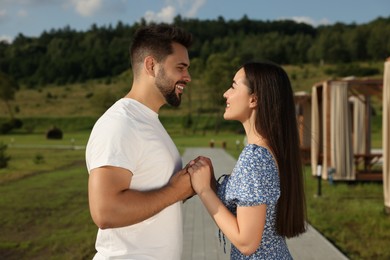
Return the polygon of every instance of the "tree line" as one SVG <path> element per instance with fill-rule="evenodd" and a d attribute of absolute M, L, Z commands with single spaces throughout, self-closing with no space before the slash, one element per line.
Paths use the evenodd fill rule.
<path fill-rule="evenodd" d="M 303 23 L 298 23 L 291 20 L 275 21 L 262 21 L 249 19 L 245 16 L 238 20 L 226 20 L 222 17 L 212 20 L 185 19 L 178 15 L 174 20 L 173 24 L 184 28 L 193 34 L 195 41 L 190 51 L 192 62 L 198 69 L 213 66 L 223 74 L 224 70 L 248 60 L 271 60 L 280 64 L 329 63 L 345 63 L 365 61 L 384 61 L 390 54 L 390 17 L 384 18 L 380 17 L 366 24 L 347 24 L 339 23 L 316 27 Z M 134 32 L 138 27 L 146 24 L 145 19 L 131 25 L 119 22 L 114 26 L 110 25 L 99 27 L 94 23 L 88 31 L 77 31 L 67 26 L 63 28 L 45 31 L 38 37 L 28 37 L 20 33 L 12 43 L 0 42 L 0 71 L 16 80 L 19 84 L 23 84 L 31 88 L 51 83 L 62 84 L 87 81 L 88 79 L 113 77 L 120 74 L 130 68 L 129 55 L 129 48 Z M 229 63 L 220 68 L 215 64 Z"/>

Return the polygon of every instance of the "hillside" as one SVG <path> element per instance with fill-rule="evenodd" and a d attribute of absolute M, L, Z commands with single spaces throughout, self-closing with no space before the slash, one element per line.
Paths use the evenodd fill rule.
<path fill-rule="evenodd" d="M 196 59 L 203 69 L 209 71 L 213 68 L 230 67 L 251 60 L 270 60 L 280 64 L 297 64 L 342 63 L 380 61 L 385 60 L 390 52 L 388 43 L 390 39 L 390 18 L 378 18 L 365 24 L 338 24 L 315 27 L 310 25 L 289 20 L 268 21 L 252 20 L 245 17 L 239 20 L 227 20 L 222 19 L 210 20 L 184 19 L 179 16 L 174 19 L 174 24 L 192 33 L 194 42 L 189 50 L 191 59 Z M 119 22 L 116 26 L 105 26 L 99 27 L 95 25 L 85 32 L 79 32 L 67 26 L 63 28 L 45 31 L 38 37 L 29 37 L 21 34 L 16 37 L 12 43 L 0 42 L 0 71 L 13 78 L 20 84 L 25 84 L 32 88 L 38 88 L 43 84 L 71 84 L 97 78 L 115 77 L 129 67 L 129 48 L 136 29 L 144 24 L 135 23 L 131 25 Z"/>
<path fill-rule="evenodd" d="M 61 85 L 51 85 L 41 86 L 36 89 L 29 89 L 22 85 L 11 104 L 15 117 L 25 118 L 26 117 L 62 117 L 85 116 L 96 117 L 99 115 L 117 99 L 123 96 L 130 90 L 132 78 L 129 70 L 116 77 L 103 79 L 91 80 L 84 83 Z M 206 111 L 214 106 L 209 96 L 213 92 L 215 92 L 211 86 L 204 83 L 202 74 L 198 72 L 197 74 L 190 71 L 193 79 L 183 96 L 183 103 L 179 109 L 173 109 L 166 106 L 161 111 L 161 115 L 185 115 L 192 111 Z M 321 66 L 307 65 L 290 65 L 283 66 L 289 75 L 294 89 L 294 91 L 305 91 L 310 93 L 313 84 L 329 79 L 338 77 L 330 75 L 326 72 L 337 70 L 341 65 L 325 65 Z M 382 78 L 383 70 L 383 63 L 376 63 L 374 64 L 361 64 L 362 67 L 366 66 L 377 68 L 379 73 L 369 77 L 376 78 Z M 3 103 L 0 107 L 0 113 L 1 117 L 8 117 L 8 111 Z M 223 91 L 218 91 L 222 97 Z M 191 105 L 188 98 L 191 98 Z"/>

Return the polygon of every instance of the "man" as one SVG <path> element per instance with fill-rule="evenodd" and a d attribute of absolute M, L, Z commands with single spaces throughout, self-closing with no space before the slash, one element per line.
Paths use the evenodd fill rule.
<path fill-rule="evenodd" d="M 92 219 L 99 228 L 96 241 L 97 252 L 94 259 L 180 259 L 182 248 L 182 221 L 181 202 L 194 194 L 187 169 L 182 169 L 181 157 L 176 147 L 159 120 L 158 115 L 159 109 L 166 103 L 179 107 L 184 89 L 191 80 L 188 70 L 190 64 L 187 50 L 191 43 L 191 35 L 176 27 L 165 25 L 154 25 L 141 28 L 135 33 L 130 53 L 131 62 L 134 76 L 131 90 L 125 97 L 119 100 L 101 116 L 94 126 L 86 148 L 86 160 L 89 173 L 89 202 Z"/>

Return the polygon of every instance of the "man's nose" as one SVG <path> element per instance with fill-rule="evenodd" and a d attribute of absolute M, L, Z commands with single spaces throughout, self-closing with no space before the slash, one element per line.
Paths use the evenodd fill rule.
<path fill-rule="evenodd" d="M 191 77 L 188 71 L 187 71 L 184 76 L 184 80 L 187 82 L 190 82 L 191 81 Z"/>

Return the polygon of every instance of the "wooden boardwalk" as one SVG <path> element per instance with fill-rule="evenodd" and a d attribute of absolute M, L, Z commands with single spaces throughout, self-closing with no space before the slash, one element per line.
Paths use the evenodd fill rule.
<path fill-rule="evenodd" d="M 184 224 L 184 231 L 183 260 L 226 260 L 230 259 L 230 244 L 227 240 L 225 255 L 223 248 L 223 242 L 220 244 L 218 236 L 218 229 L 197 196 L 195 196 L 183 204 Z M 344 260 L 349 258 L 344 255 L 316 230 L 310 225 L 308 231 L 297 238 L 287 240 L 288 247 L 294 259 L 307 260 Z M 213 163 L 216 178 L 225 173 L 230 173 L 235 165 L 236 160 L 228 154 L 223 149 L 217 148 L 187 148 L 182 158 L 184 166 L 190 160 L 195 158 L 199 155 L 210 157 Z"/>

